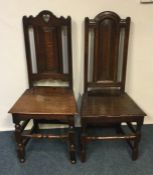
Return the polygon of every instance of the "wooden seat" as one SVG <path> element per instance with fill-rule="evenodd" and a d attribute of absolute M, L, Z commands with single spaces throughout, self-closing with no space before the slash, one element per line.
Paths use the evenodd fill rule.
<path fill-rule="evenodd" d="M 76 114 L 76 105 L 74 97 L 73 91 L 67 88 L 53 87 L 52 88 L 48 87 L 33 87 L 33 88 L 26 90 L 23 94 L 18 100 L 10 111 L 10 113 L 15 113 L 27 115 L 25 114 L 30 114 L 30 119 L 32 116 L 33 115 L 37 115 L 34 117 L 38 117 L 38 119 L 42 117 L 41 115 L 48 115 L 52 114 L 59 115 L 69 115 L 66 117 L 72 117 L 70 116 Z M 55 120 L 56 118 L 58 116 L 55 116 Z M 49 118 L 49 116 L 46 117 Z"/>
<path fill-rule="evenodd" d="M 86 142 L 94 140 L 114 140 L 123 139 L 127 140 L 132 149 L 132 159 L 136 160 L 138 156 L 138 146 L 141 136 L 141 127 L 143 124 L 144 116 L 146 115 L 140 108 L 125 91 L 125 85 L 126 69 L 127 59 L 128 43 L 130 24 L 130 18 L 122 19 L 114 12 L 107 11 L 99 14 L 93 19 L 85 18 L 85 58 L 84 93 L 82 99 L 81 112 L 82 130 L 80 142 L 81 147 L 80 158 L 83 163 L 86 159 Z M 93 128 L 97 126 L 108 126 L 115 127 L 117 132 L 116 135 L 111 135 L 101 136 L 88 133 L 88 130 L 91 126 Z M 131 132 L 126 134 L 122 127 L 122 123 L 126 123 Z M 136 126 L 132 124 L 136 122 Z"/>
<path fill-rule="evenodd" d="M 29 17 L 23 16 L 23 22 L 25 43 L 27 63 L 28 70 L 29 86 L 13 106 L 8 113 L 12 113 L 13 121 L 15 124 L 15 136 L 17 144 L 17 151 L 20 162 L 25 162 L 25 146 L 29 139 L 30 138 L 38 138 L 61 139 L 65 139 L 68 141 L 70 158 L 71 164 L 76 162 L 75 152 L 74 119 L 74 115 L 77 114 L 76 106 L 76 102 L 74 96 L 73 90 L 72 69 L 71 39 L 71 17 L 66 18 L 62 17 L 58 18 L 53 14 L 49 11 L 42 11 L 35 17 Z M 67 124 L 69 127 L 67 134 L 60 135 L 54 134 L 43 134 L 39 133 L 39 123 L 63 124 Z M 28 131 L 24 131 L 24 130 L 31 119 L 33 120 L 33 127 Z"/>
<path fill-rule="evenodd" d="M 127 121 L 133 121 L 138 119 L 140 115 L 141 116 L 144 116 L 145 114 L 137 105 L 128 95 L 127 93 L 123 93 L 125 94 L 117 95 L 113 95 L 115 96 L 109 95 L 104 96 L 102 95 L 96 96 L 88 95 L 84 96 L 83 100 L 82 109 L 82 116 L 88 118 L 93 117 L 99 117 L 103 118 L 107 117 L 106 120 L 108 120 L 108 117 L 112 120 L 116 121 L 116 117 L 117 119 L 118 117 L 126 122 Z"/>

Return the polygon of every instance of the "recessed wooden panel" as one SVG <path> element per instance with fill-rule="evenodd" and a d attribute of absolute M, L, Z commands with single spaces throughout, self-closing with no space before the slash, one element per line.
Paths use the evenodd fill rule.
<path fill-rule="evenodd" d="M 119 23 L 112 19 L 106 18 L 107 19 L 103 19 L 98 25 L 96 33 L 97 32 L 96 36 L 97 35 L 98 35 L 96 43 L 98 44 L 96 52 L 97 52 L 97 59 L 95 59 L 95 66 L 94 68 L 95 70 L 96 68 L 94 77 L 95 81 L 116 81 L 117 73 L 117 64 L 118 50 L 119 32 Z"/>
<path fill-rule="evenodd" d="M 42 72 L 46 71 L 59 72 L 59 58 L 58 53 L 57 36 L 58 34 L 56 28 L 51 28 L 47 27 L 43 26 L 45 27 L 35 27 L 35 33 L 36 49 L 37 47 L 36 52 L 38 64 L 37 63 L 38 68 L 38 72 Z"/>
<path fill-rule="evenodd" d="M 46 71 L 51 72 L 60 72 L 63 68 L 63 73 L 67 73 L 69 72 L 68 67 L 69 67 L 68 58 L 68 41 L 67 36 L 68 38 L 67 28 L 65 25 L 63 28 L 62 26 L 60 33 L 54 28 L 45 28 L 35 27 L 35 33 L 33 27 L 29 27 L 29 31 L 30 47 L 31 52 L 32 72 L 35 73 L 40 73 Z M 61 39 L 61 43 L 59 44 L 63 47 L 59 49 L 62 51 L 62 58 L 60 57 L 58 48 L 59 48 L 58 44 L 57 37 L 60 37 Z M 63 65 L 60 65 L 62 61 Z M 37 66 L 39 66 L 38 68 L 38 72 L 37 70 Z M 36 53 L 36 49 L 37 47 L 37 51 Z"/>

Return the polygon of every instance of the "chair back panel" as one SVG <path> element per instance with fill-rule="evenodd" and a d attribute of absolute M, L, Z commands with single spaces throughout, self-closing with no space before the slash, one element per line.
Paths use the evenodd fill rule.
<path fill-rule="evenodd" d="M 36 47 L 37 63 L 38 72 L 41 73 L 42 73 L 45 71 L 50 71 L 55 72 L 57 73 L 62 72 L 62 64 L 59 63 L 62 63 L 62 58 L 59 56 L 62 56 L 58 53 L 61 53 L 61 48 L 58 44 L 57 38 L 61 36 L 58 34 L 60 34 L 55 27 L 49 27 L 47 26 L 41 27 L 37 26 L 39 27 L 35 27 L 34 31 L 36 38 L 35 36 Z M 58 38 L 60 39 L 62 38 Z M 43 58 L 45 59 L 42 59 Z"/>
<path fill-rule="evenodd" d="M 53 14 L 49 11 L 42 11 L 35 17 L 31 17 L 33 16 L 28 17 L 24 16 L 23 19 L 24 35 L 25 39 L 26 53 L 28 69 L 29 80 L 30 88 L 37 80 L 48 79 L 68 81 L 70 86 L 72 86 L 72 75 L 71 44 L 71 17 L 66 18 L 62 17 L 58 18 Z"/>
<path fill-rule="evenodd" d="M 125 82 L 126 66 L 127 58 L 128 40 L 129 36 L 130 18 L 122 19 L 114 12 L 107 11 L 99 14 L 93 19 L 85 18 L 85 91 L 93 89 L 101 88 L 108 89 L 116 89 L 124 92 Z"/>

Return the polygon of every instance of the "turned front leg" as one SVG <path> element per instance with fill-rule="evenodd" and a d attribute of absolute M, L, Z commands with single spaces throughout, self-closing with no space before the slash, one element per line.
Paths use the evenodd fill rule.
<path fill-rule="evenodd" d="M 75 135 L 74 126 L 72 125 L 69 126 L 68 136 L 69 144 L 69 148 L 70 160 L 72 164 L 76 163 L 76 155 L 75 140 Z"/>
<path fill-rule="evenodd" d="M 23 143 L 23 139 L 21 135 L 22 130 L 21 129 L 21 125 L 18 123 L 16 123 L 15 126 L 15 137 L 17 145 L 17 151 L 18 157 L 21 163 L 23 163 L 25 160 L 25 148 Z"/>

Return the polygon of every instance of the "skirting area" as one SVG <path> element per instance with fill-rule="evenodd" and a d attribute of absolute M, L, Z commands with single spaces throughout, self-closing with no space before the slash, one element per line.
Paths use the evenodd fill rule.
<path fill-rule="evenodd" d="M 16 151 L 13 132 L 0 132 L 0 175 L 152 175 L 153 173 L 153 125 L 145 125 L 142 130 L 142 139 L 140 145 L 140 149 L 139 158 L 136 162 L 131 160 L 131 151 L 129 147 L 125 141 L 98 141 L 92 142 L 88 144 L 87 155 L 87 159 L 86 163 L 81 163 L 78 156 L 77 159 L 77 163 L 73 165 L 69 162 L 67 150 L 67 145 L 64 141 L 56 140 L 31 140 L 27 146 L 26 153 L 26 163 L 20 164 L 16 156 Z"/>

